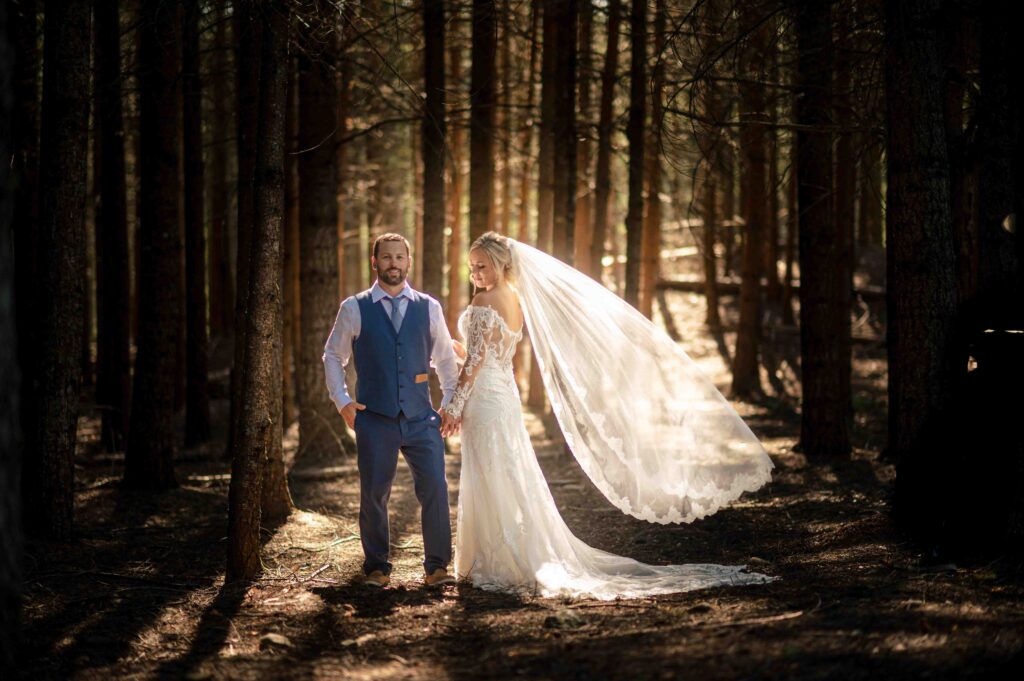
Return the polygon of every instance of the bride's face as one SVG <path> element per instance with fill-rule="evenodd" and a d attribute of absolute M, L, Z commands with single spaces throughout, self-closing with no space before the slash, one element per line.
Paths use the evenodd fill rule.
<path fill-rule="evenodd" d="M 478 288 L 486 290 L 492 288 L 498 283 L 499 275 L 493 263 L 488 255 L 483 251 L 479 249 L 472 249 L 469 255 L 469 264 L 470 278 L 473 284 Z"/>

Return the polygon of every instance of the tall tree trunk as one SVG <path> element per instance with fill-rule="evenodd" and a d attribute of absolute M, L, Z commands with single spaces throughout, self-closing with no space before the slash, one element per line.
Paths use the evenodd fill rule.
<path fill-rule="evenodd" d="M 518 239 L 526 243 L 530 242 L 530 208 L 529 201 L 532 170 L 534 165 L 533 148 L 533 133 L 537 126 L 535 113 L 537 68 L 537 60 L 539 52 L 538 30 L 541 16 L 540 0 L 532 0 L 529 38 L 530 52 L 526 81 L 527 85 L 526 113 L 523 117 L 520 132 L 520 145 L 522 160 L 519 195 Z"/>
<path fill-rule="evenodd" d="M 555 57 L 554 73 L 557 85 L 554 94 L 554 133 L 552 247 L 552 254 L 572 265 L 574 252 L 574 234 L 576 202 L 576 172 L 577 168 L 576 149 L 576 69 L 577 7 L 576 0 L 554 0 L 548 3 L 547 8 L 552 14 L 552 23 L 556 26 Z"/>
<path fill-rule="evenodd" d="M 558 28 L 556 22 L 557 15 L 550 2 L 542 2 L 541 100 L 540 105 L 540 127 L 538 161 L 537 194 L 537 222 L 536 247 L 541 250 L 547 252 L 551 250 L 552 233 L 553 229 L 556 96 L 557 34 Z"/>
<path fill-rule="evenodd" d="M 663 121 L 662 116 L 662 95 L 665 77 L 665 42 L 666 8 L 664 0 L 657 0 L 656 4 L 654 25 L 655 41 L 655 61 L 651 97 L 651 123 L 648 135 L 648 149 L 645 157 L 647 190 L 647 209 L 644 221 L 641 251 L 641 269 L 640 312 L 650 319 L 652 315 L 656 281 L 658 277 L 661 245 L 661 181 L 662 176 L 660 158 Z"/>
<path fill-rule="evenodd" d="M 470 227 L 469 235 L 471 241 L 493 228 L 495 220 L 494 201 L 494 146 L 497 72 L 496 68 L 497 24 L 495 0 L 473 0 L 472 21 L 472 40 L 470 136 Z"/>
<path fill-rule="evenodd" d="M 0 115 L 0 121 L 10 120 L 11 161 L 10 168 L 13 197 L 12 223 L 14 252 L 17 256 L 14 263 L 14 311 L 17 328 L 17 362 L 21 375 L 18 397 L 20 428 L 26 450 L 35 422 L 35 394 L 38 389 L 38 376 L 34 368 L 37 364 L 36 290 L 38 270 L 39 203 L 38 184 L 39 121 L 39 91 L 38 8 L 35 0 L 25 0 L 16 7 L 5 3 L 9 32 L 14 48 L 13 95 L 18 106 L 13 106 L 10 119 Z M 14 477 L 16 487 L 21 490 L 21 481 Z"/>
<path fill-rule="evenodd" d="M 25 524 L 30 533 L 62 540 L 70 538 L 73 528 L 74 455 L 81 374 L 80 350 L 84 299 L 84 274 L 87 138 L 89 84 L 90 4 L 87 0 L 49 0 L 45 5 L 43 92 L 39 182 L 41 196 L 36 307 L 37 363 L 28 369 L 37 377 L 32 429 L 26 433 L 23 490 Z"/>
<path fill-rule="evenodd" d="M 835 201 L 834 208 L 837 233 L 842 240 L 842 247 L 848 259 L 848 264 L 844 271 L 848 278 L 848 290 L 853 291 L 853 273 L 856 261 L 854 245 L 856 182 L 856 151 L 854 147 L 855 136 L 853 131 L 854 117 L 853 107 L 854 87 L 852 70 L 854 46 L 849 43 L 852 30 L 849 4 L 837 3 L 837 18 L 835 30 L 836 54 L 836 70 L 834 76 L 834 125 L 838 130 L 835 143 Z"/>
<path fill-rule="evenodd" d="M 796 164 L 795 143 L 796 139 L 794 133 L 791 137 L 790 149 L 791 167 L 786 189 L 787 207 L 785 256 L 785 266 L 782 293 L 782 322 L 789 326 L 795 326 L 795 319 L 793 305 L 793 295 L 794 263 L 796 255 L 797 232 L 799 224 L 798 209 L 798 180 L 799 172 Z"/>
<path fill-rule="evenodd" d="M 140 224 L 141 258 L 138 271 L 139 303 L 139 328 L 133 390 L 132 419 L 125 459 L 124 484 L 131 488 L 164 489 L 177 486 L 172 462 L 178 441 L 174 425 L 174 400 L 178 369 L 177 352 L 182 314 L 180 293 L 182 284 L 179 198 L 180 194 L 179 120 L 180 48 L 178 41 L 178 3 L 154 3 L 144 5 L 141 21 L 139 53 L 140 77 Z"/>
<path fill-rule="evenodd" d="M 273 486 L 273 472 L 269 462 L 281 440 L 281 350 L 282 334 L 280 289 L 284 180 L 285 117 L 288 63 L 288 7 L 269 2 L 256 5 L 262 27 L 261 35 L 257 150 L 254 167 L 254 196 L 246 338 L 243 372 L 243 395 L 245 399 L 233 458 L 229 502 L 227 582 L 252 579 L 261 570 L 259 533 L 261 517 L 261 487 Z M 279 514 L 279 509 L 268 507 L 265 491 L 262 502 L 263 518 L 272 519 Z M 334 249 L 328 253 L 333 260 Z"/>
<path fill-rule="evenodd" d="M 423 290 L 438 300 L 442 299 L 444 251 L 445 203 L 444 175 L 447 128 L 446 123 L 444 1 L 423 3 L 423 20 L 425 43 L 423 66 L 426 97 L 421 132 L 423 167 L 423 247 L 419 254 L 420 268 L 423 278 Z"/>
<path fill-rule="evenodd" d="M 767 123 L 763 65 L 766 54 L 768 24 L 763 21 L 761 6 L 748 4 L 743 6 L 740 20 L 745 31 L 750 33 L 749 43 L 741 47 L 744 81 L 740 83 L 740 152 L 743 158 L 744 244 L 742 258 L 739 325 L 733 362 L 732 394 L 736 397 L 749 397 L 761 392 L 759 361 L 758 363 L 762 313 L 761 284 L 768 202 L 766 191 L 767 187 L 766 128 Z"/>
<path fill-rule="evenodd" d="M 298 417 L 298 379 L 297 374 L 300 361 L 299 350 L 302 344 L 300 317 L 300 189 L 298 167 L 299 137 L 299 91 L 297 59 L 289 58 L 285 121 L 285 188 L 282 251 L 282 400 L 283 427 L 285 431 Z"/>
<path fill-rule="evenodd" d="M 576 205 L 574 235 L 574 256 L 573 261 L 576 268 L 587 274 L 591 273 L 592 228 L 593 218 L 592 206 L 594 198 L 590 188 L 590 169 L 593 143 L 591 109 L 591 95 L 593 76 L 593 23 L 594 9 L 592 0 L 581 0 L 579 11 L 578 118 L 585 128 L 578 131 L 579 142 L 577 150 L 576 195 Z"/>
<path fill-rule="evenodd" d="M 228 83 L 230 68 L 228 58 L 230 47 L 228 36 L 229 20 L 225 15 L 223 3 L 214 3 L 212 7 L 214 39 L 209 61 L 211 90 L 219 95 L 211 98 L 209 151 L 210 157 L 208 178 L 209 186 L 209 305 L 210 333 L 217 338 L 229 332 L 232 326 L 233 284 L 232 286 L 229 247 L 229 208 L 230 204 L 228 143 L 231 136 L 229 117 L 230 101 L 227 95 L 230 90 Z"/>
<path fill-rule="evenodd" d="M 322 356 L 324 340 L 328 337 L 337 311 L 338 272 L 337 253 L 337 157 L 333 135 L 337 126 L 337 105 L 333 72 L 337 61 L 330 35 L 331 24 L 314 22 L 304 29 L 305 45 L 299 56 L 299 148 L 303 150 L 298 159 L 300 198 L 300 288 L 300 339 L 297 372 L 300 401 L 299 428 L 299 452 L 296 457 L 296 465 L 306 465 L 313 461 L 335 461 L 344 451 L 339 433 L 342 423 L 324 385 Z"/>
<path fill-rule="evenodd" d="M 182 43 L 183 47 L 183 92 L 184 114 L 183 118 L 184 148 L 187 307 L 186 413 L 185 446 L 194 446 L 210 439 L 210 401 L 208 387 L 208 361 L 206 253 L 202 117 L 202 96 L 200 74 L 199 22 L 201 11 L 199 0 L 185 0 Z"/>
<path fill-rule="evenodd" d="M 850 451 L 851 394 L 850 375 L 850 296 L 847 252 L 843 249 L 844 237 L 835 225 L 832 195 L 834 165 L 830 132 L 832 99 L 831 79 L 835 61 L 831 37 L 831 9 L 829 0 L 801 4 L 797 11 L 798 77 L 796 106 L 798 191 L 800 209 L 799 258 L 801 281 L 801 326 L 802 408 L 801 439 L 807 458 L 846 457 Z"/>
<path fill-rule="evenodd" d="M 861 155 L 860 164 L 861 178 L 859 183 L 858 242 L 860 246 L 872 245 L 880 246 L 882 242 L 882 197 L 881 175 L 882 165 L 881 146 L 874 135 L 868 135 Z"/>
<path fill-rule="evenodd" d="M 954 336 L 957 299 L 956 264 L 950 203 L 949 170 L 943 118 L 942 58 L 940 54 L 941 0 L 888 0 L 885 4 L 886 37 L 887 167 L 887 208 L 886 212 L 889 387 L 889 450 L 898 459 L 896 499 L 899 506 L 911 509 L 933 491 L 923 484 L 929 476 L 910 473 L 943 464 L 931 449 L 923 446 L 926 427 L 947 408 L 958 373 Z"/>
<path fill-rule="evenodd" d="M 130 279 L 124 137 L 121 93 L 119 1 L 94 3 L 95 66 L 94 70 L 97 140 L 94 163 L 100 195 L 96 208 L 97 316 L 97 372 L 96 401 L 101 407 L 101 445 L 110 451 L 122 451 L 128 428 L 131 388 L 130 343 Z"/>
<path fill-rule="evenodd" d="M 778 272 L 780 226 L 780 193 L 783 189 L 781 185 L 779 168 L 780 160 L 780 140 L 778 127 L 781 119 L 779 102 L 780 96 L 776 91 L 768 107 L 769 126 L 766 131 L 769 157 L 767 182 L 768 200 L 766 220 L 766 241 L 764 251 L 764 267 L 766 279 L 766 296 L 773 308 L 777 306 L 781 299 L 781 285 Z M 767 50 L 771 82 L 778 83 L 781 77 L 779 64 L 780 52 L 776 35 L 778 29 L 777 22 L 772 21 L 769 26 Z"/>
<path fill-rule="evenodd" d="M 453 118 L 450 153 L 450 186 L 448 194 L 448 220 L 450 227 L 450 234 L 447 247 L 448 279 L 447 322 L 451 334 L 457 334 L 457 320 L 462 311 L 462 303 L 464 290 L 461 274 L 464 270 L 462 209 L 463 165 L 465 134 L 464 127 Z M 457 35 L 453 33 L 448 52 L 449 67 L 451 74 L 451 88 L 461 87 L 462 77 L 462 54 Z"/>
<path fill-rule="evenodd" d="M 611 183 L 610 178 L 611 138 L 614 123 L 613 118 L 614 93 L 617 74 L 619 53 L 619 36 L 621 20 L 621 0 L 609 0 L 608 5 L 607 42 L 601 80 L 596 167 L 595 172 L 594 220 L 591 237 L 590 270 L 593 277 L 600 281 L 602 273 L 602 265 L 608 228 L 608 215 Z"/>
<path fill-rule="evenodd" d="M 235 60 L 237 81 L 236 86 L 237 211 L 236 240 L 237 255 L 236 262 L 235 303 L 233 325 L 234 340 L 232 368 L 230 378 L 230 403 L 229 434 L 226 451 L 230 457 L 234 450 L 241 414 L 239 410 L 242 398 L 242 366 L 246 345 L 245 333 L 247 314 L 250 247 L 253 219 L 255 149 L 257 140 L 261 32 L 262 24 L 255 18 L 253 0 L 240 0 L 234 10 L 234 32 L 237 49 Z"/>
<path fill-rule="evenodd" d="M 513 36 L 511 30 L 513 9 L 510 0 L 503 0 L 500 22 L 501 30 L 501 64 L 500 68 L 501 86 L 500 104 L 501 110 L 501 199 L 501 213 L 496 226 L 497 231 L 506 234 L 511 234 L 512 184 L 512 134 L 514 118 L 511 102 L 511 57 Z"/>
<path fill-rule="evenodd" d="M 645 127 L 646 105 L 645 99 L 646 85 L 646 45 L 647 39 L 646 0 L 632 0 L 631 20 L 630 106 L 627 133 L 629 148 L 628 183 L 628 210 L 626 220 L 626 269 L 624 291 L 625 300 L 636 307 L 639 303 L 640 272 L 643 225 Z"/>
<path fill-rule="evenodd" d="M 4 387 L 0 397 L 0 678 L 15 678 L 20 636 L 21 568 L 22 560 L 20 474 L 22 451 L 19 399 L 19 374 L 16 349 L 18 344 L 15 314 L 15 259 L 13 226 L 9 221 L 15 200 L 10 163 L 2 163 L 0 167 L 0 347 L 5 348 L 0 355 L 0 382 Z M 19 10 L 4 3 L 0 8 L 0 158 L 9 159 L 18 152 L 14 146 L 12 112 L 15 95 L 19 88 L 15 81 L 18 63 L 23 56 L 14 50 L 9 37 L 16 30 L 25 30 L 24 17 L 7 16 L 10 8 L 15 15 Z"/>
<path fill-rule="evenodd" d="M 722 148 L 720 171 L 721 175 L 720 184 L 722 191 L 722 229 L 720 234 L 723 245 L 723 274 L 730 277 L 734 275 L 735 265 L 734 252 L 737 228 L 736 211 L 736 156 L 729 131 L 725 131 L 726 141 Z M 728 92 L 722 96 L 730 96 Z"/>

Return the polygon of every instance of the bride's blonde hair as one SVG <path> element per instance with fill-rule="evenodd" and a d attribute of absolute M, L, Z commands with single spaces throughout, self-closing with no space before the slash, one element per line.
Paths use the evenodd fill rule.
<path fill-rule="evenodd" d="M 488 231 L 473 241 L 469 250 L 479 249 L 488 255 L 496 269 L 500 271 L 505 279 L 510 283 L 513 278 L 512 257 L 510 244 L 508 238 L 494 231 Z"/>

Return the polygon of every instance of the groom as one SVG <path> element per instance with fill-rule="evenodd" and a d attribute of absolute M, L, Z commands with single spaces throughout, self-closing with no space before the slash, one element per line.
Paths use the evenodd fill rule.
<path fill-rule="evenodd" d="M 411 289 L 406 280 L 412 260 L 407 239 L 391 232 L 375 239 L 371 264 L 378 278 L 370 289 L 344 300 L 323 354 L 327 384 L 332 399 L 348 426 L 355 430 L 360 481 L 360 533 L 364 556 L 365 585 L 387 587 L 392 566 L 388 559 L 390 543 L 387 505 L 396 471 L 398 450 L 402 451 L 413 474 L 415 493 L 420 503 L 425 556 L 425 585 L 436 586 L 455 581 L 446 571 L 451 558 L 451 532 L 440 415 L 432 408 L 429 393 L 429 365 L 435 366 L 443 388 L 443 407 L 451 397 L 458 382 L 458 366 L 440 304 L 434 298 Z M 358 402 L 349 397 L 343 369 L 352 357 L 356 365 Z"/>

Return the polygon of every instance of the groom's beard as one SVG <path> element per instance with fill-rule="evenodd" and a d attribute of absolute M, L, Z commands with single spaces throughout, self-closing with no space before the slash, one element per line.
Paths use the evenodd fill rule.
<path fill-rule="evenodd" d="M 398 268 L 394 268 L 387 270 L 378 270 L 378 278 L 384 283 L 390 286 L 396 286 L 404 282 L 407 276 L 407 270 L 402 270 Z"/>

